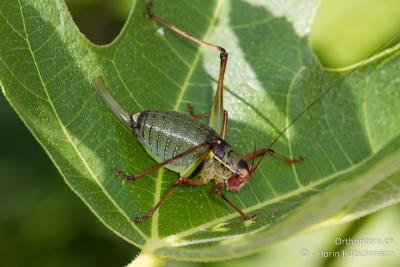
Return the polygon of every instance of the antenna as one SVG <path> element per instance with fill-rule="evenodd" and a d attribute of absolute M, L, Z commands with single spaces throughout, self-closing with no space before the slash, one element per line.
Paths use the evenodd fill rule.
<path fill-rule="evenodd" d="M 369 60 L 375 56 L 396 39 L 396 36 L 394 36 L 389 40 L 387 41 L 381 46 L 377 49 L 366 59 L 360 62 L 356 63 L 353 69 L 346 74 L 340 79 L 339 79 L 335 82 L 326 90 L 309 104 L 295 117 L 273 141 L 269 146 L 269 148 L 273 146 L 282 135 L 306 112 L 312 107 L 322 98 L 329 93 L 332 89 L 338 87 L 336 86 L 340 83 L 357 69 L 356 66 L 360 65 L 364 62 Z"/>

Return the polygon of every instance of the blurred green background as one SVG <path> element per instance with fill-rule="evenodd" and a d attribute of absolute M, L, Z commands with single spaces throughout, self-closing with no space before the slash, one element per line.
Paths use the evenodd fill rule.
<path fill-rule="evenodd" d="M 132 259 L 138 250 L 106 229 L 64 182 L 46 154 L 26 128 L 1 94 L 0 99 L 0 175 L 0 266 L 123 266 Z M 193 263 L 169 262 L 167 266 L 264 266 L 268 265 L 279 266 L 340 266 L 400 266 L 400 206 L 396 205 L 351 223 L 344 224 L 320 231 L 301 235 L 275 245 L 258 254 L 238 260 L 205 264 Z M 400 0 L 323 0 L 311 31 L 310 42 L 323 64 L 330 67 L 345 66 L 367 57 L 393 36 L 400 33 Z M 132 0 L 66 0 L 67 4 L 80 30 L 93 42 L 99 44 L 109 43 L 118 33 L 128 15 Z M 313 255 L 300 255 L 319 251 L 318 249 L 329 251 L 345 249 L 395 251 L 394 256 L 384 257 L 356 257 L 352 258 L 320 257 Z M 354 236 L 393 240 L 393 244 L 386 244 L 348 247 L 336 244 L 336 237 L 351 237 Z"/>

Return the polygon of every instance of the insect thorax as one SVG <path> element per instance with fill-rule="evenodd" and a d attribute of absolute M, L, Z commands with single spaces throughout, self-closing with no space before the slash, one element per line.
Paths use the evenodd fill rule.
<path fill-rule="evenodd" d="M 214 162 L 215 173 L 222 178 L 227 179 L 231 177 L 238 169 L 239 164 L 243 161 L 241 156 L 235 151 L 233 149 L 225 140 L 221 140 L 221 143 L 215 146 L 212 151 L 215 163 Z"/>

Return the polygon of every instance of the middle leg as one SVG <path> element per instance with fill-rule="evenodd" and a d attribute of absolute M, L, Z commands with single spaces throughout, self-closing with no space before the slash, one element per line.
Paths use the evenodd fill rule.
<path fill-rule="evenodd" d="M 251 221 L 256 219 L 257 218 L 256 214 L 249 216 L 248 216 L 238 207 L 223 194 L 222 191 L 221 191 L 224 185 L 224 183 L 222 180 L 221 182 L 217 182 L 215 188 L 215 193 L 225 201 L 240 214 L 242 218 L 246 221 Z"/>
<path fill-rule="evenodd" d="M 169 189 L 158 202 L 146 215 L 136 217 L 133 219 L 135 223 L 138 223 L 146 220 L 150 218 L 154 213 L 161 205 L 167 198 L 175 188 L 179 185 L 184 183 L 194 185 L 201 185 L 205 182 L 201 179 L 184 178 L 180 177 L 182 178 L 177 179 L 174 183 Z"/>

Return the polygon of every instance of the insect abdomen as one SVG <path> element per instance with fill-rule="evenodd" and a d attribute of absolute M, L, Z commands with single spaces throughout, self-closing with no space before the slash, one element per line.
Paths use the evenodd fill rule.
<path fill-rule="evenodd" d="M 217 135 L 214 130 L 194 117 L 181 113 L 173 111 L 164 111 L 157 110 L 153 111 L 144 111 L 134 115 L 138 119 L 134 128 L 134 132 L 149 153 L 158 163 L 169 159 L 192 148 L 205 142 L 210 135 Z M 181 173 L 195 161 L 208 147 L 204 147 L 165 166 L 176 172 Z"/>

